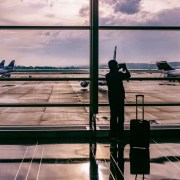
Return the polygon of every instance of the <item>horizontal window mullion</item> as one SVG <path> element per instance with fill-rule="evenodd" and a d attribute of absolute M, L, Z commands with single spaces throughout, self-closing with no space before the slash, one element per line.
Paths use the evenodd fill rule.
<path fill-rule="evenodd" d="M 90 30 L 90 26 L 0 26 L 0 30 L 3 30 L 1 29 L 6 30 Z"/>
<path fill-rule="evenodd" d="M 31 103 L 2 103 L 1 102 L 0 107 L 85 107 L 85 106 L 89 107 L 90 105 L 90 103 L 74 104 L 70 104 L 54 103 L 33 103 L 35 104 Z M 137 105 L 142 106 L 171 106 L 180 106 L 180 103 L 148 103 L 142 104 L 140 103 Z M 125 106 L 136 106 L 136 104 L 134 103 L 126 103 Z M 107 103 L 100 103 L 102 104 L 98 104 L 98 106 L 109 106 L 109 104 Z"/>
<path fill-rule="evenodd" d="M 149 103 L 141 104 L 143 103 L 138 103 L 137 105 L 140 106 L 180 106 L 180 103 Z M 135 103 L 125 103 L 125 106 L 136 106 L 136 104 Z M 98 106 L 109 106 L 109 104 L 107 103 L 100 103 L 102 104 L 98 104 Z"/>
<path fill-rule="evenodd" d="M 169 80 L 167 81 L 173 81 L 177 80 L 180 81 L 180 77 L 175 78 L 177 77 L 162 78 L 164 77 L 158 78 L 154 78 L 146 77 L 148 78 L 144 77 L 146 78 L 130 78 L 126 81 L 138 81 L 136 80 L 143 81 L 155 81 L 164 80 L 162 81 L 167 80 L 165 81 Z M 99 80 L 105 80 L 105 78 L 99 78 Z"/>
<path fill-rule="evenodd" d="M 90 82 L 90 78 L 70 78 L 66 77 L 68 78 L 64 77 L 66 78 L 0 78 L 0 81 L 67 81 L 67 80 L 72 81 L 76 81 L 89 80 Z M 152 78 L 146 77 L 148 78 L 131 78 L 124 81 L 161 81 L 159 80 L 166 81 L 180 81 L 180 77 L 178 78 Z M 99 78 L 99 80 L 105 80 L 105 78 Z"/>
<path fill-rule="evenodd" d="M 99 30 L 180 30 L 180 26 L 99 26 Z"/>
<path fill-rule="evenodd" d="M 68 78 L 0 78 L 0 81 L 77 81 L 90 80 L 90 78 L 70 78 L 66 77 Z"/>
<path fill-rule="evenodd" d="M 35 104 L 31 103 L 2 103 L 1 102 L 0 107 L 83 107 L 87 106 L 87 107 L 91 105 L 87 103 L 85 104 L 81 104 L 83 103 L 79 104 L 70 104 L 54 103 L 33 103 Z"/>
<path fill-rule="evenodd" d="M 12 30 L 10 29 L 21 30 L 91 30 L 91 26 L 0 26 L 0 29 L 7 29 Z M 180 30 L 180 26 L 98 26 L 99 30 Z"/>

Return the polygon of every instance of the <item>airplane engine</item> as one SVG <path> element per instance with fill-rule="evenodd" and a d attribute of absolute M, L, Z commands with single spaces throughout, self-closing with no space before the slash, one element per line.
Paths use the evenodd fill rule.
<path fill-rule="evenodd" d="M 8 73 L 5 74 L 1 74 L 3 75 L 0 77 L 5 78 L 7 77 L 8 78 L 12 75 Z"/>
<path fill-rule="evenodd" d="M 89 83 L 88 81 L 83 81 L 80 83 L 81 87 L 85 88 L 88 87 Z"/>

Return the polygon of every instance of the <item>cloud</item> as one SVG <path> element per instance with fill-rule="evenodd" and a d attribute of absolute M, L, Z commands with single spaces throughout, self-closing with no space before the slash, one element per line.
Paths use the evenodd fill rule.
<path fill-rule="evenodd" d="M 8 30 L 6 31 L 1 31 L 0 36 L 1 41 L 0 48 L 1 58 L 6 59 L 16 59 L 17 64 L 32 65 L 40 65 L 44 64 L 49 65 L 55 65 L 59 66 L 64 65 L 85 64 L 89 64 L 89 31 L 83 31 L 45 30 L 15 31 Z M 180 32 L 172 31 L 159 31 L 100 31 L 100 38 L 99 42 L 100 52 L 100 63 L 104 61 L 105 62 L 113 56 L 114 45 L 118 46 L 117 55 L 119 59 L 117 60 L 125 60 L 129 62 L 146 62 L 164 57 L 175 60 L 178 60 L 180 56 L 179 51 L 180 44 L 179 43 Z M 89 22 L 89 4 L 83 0 L 74 1 L 52 1 L 55 2 L 52 8 L 46 1 L 39 0 L 31 2 L 31 0 L 25 1 L 30 3 L 14 3 L 18 1 L 7 0 L 3 2 L 0 8 L 1 15 L 0 20 L 0 24 L 13 25 L 77 25 L 81 24 L 87 20 L 86 26 Z M 137 25 L 147 26 L 180 25 L 180 8 L 174 6 L 172 7 L 169 2 L 168 7 L 161 4 L 159 4 L 160 0 L 156 0 L 155 7 L 151 0 L 100 0 L 99 9 L 100 7 L 100 25 L 126 25 L 133 26 Z"/>
<path fill-rule="evenodd" d="M 117 12 L 113 14 L 106 14 L 108 15 L 101 14 L 100 17 L 100 25 L 113 25 L 132 26 L 180 26 L 180 7 L 176 7 L 178 8 L 164 9 L 162 7 L 161 11 L 157 11 L 156 13 L 147 11 L 141 10 L 134 14 L 125 14 L 121 12 Z"/>
<path fill-rule="evenodd" d="M 2 30 L 0 34 L 1 43 L 0 46 L 0 50 L 1 58 L 8 60 L 9 59 L 15 59 L 17 64 L 26 65 L 41 65 L 43 64 L 52 66 L 56 65 L 59 66 L 67 65 L 88 64 L 89 62 L 89 31 L 75 31 L 71 30 L 67 31 L 60 30 L 62 31 L 54 30 L 50 31 L 42 30 L 32 30 L 30 31 L 22 30 L 15 31 L 17 30 Z"/>
<path fill-rule="evenodd" d="M 51 25 L 81 25 L 89 19 L 88 16 L 88 1 L 81 0 L 75 1 L 76 0 L 62 1 L 49 0 L 51 1 L 43 0 L 38 0 L 34 1 L 30 0 L 22 0 L 24 1 L 16 0 L 6 0 L 1 3 L 0 10 L 1 13 L 0 22 L 1 25 Z M 81 7 L 85 7 L 83 8 L 81 10 Z"/>
<path fill-rule="evenodd" d="M 133 14 L 137 13 L 140 9 L 140 4 L 141 0 L 122 0 L 115 3 L 115 12 L 119 12 L 119 11 L 126 14 Z"/>
<path fill-rule="evenodd" d="M 83 6 L 79 11 L 79 15 L 82 17 L 88 17 L 90 14 L 89 10 L 89 6 Z"/>
<path fill-rule="evenodd" d="M 114 12 L 116 12 L 114 13 L 119 12 L 127 14 L 133 14 L 137 13 L 140 9 L 141 0 L 117 0 L 119 1 L 115 0 L 103 0 L 100 2 L 105 3 L 106 3 L 112 6 L 113 6 Z"/>
<path fill-rule="evenodd" d="M 180 36 L 180 32 L 178 31 L 131 31 L 122 30 L 120 31 L 103 31 L 100 35 L 100 56 L 99 61 L 100 59 L 100 64 L 103 63 L 107 63 L 108 59 L 112 58 L 113 54 L 114 46 L 117 45 L 117 60 L 120 62 L 140 62 L 149 63 L 153 61 L 161 60 L 174 61 L 179 61 L 180 54 L 179 50 L 180 44 L 179 38 Z"/>
<path fill-rule="evenodd" d="M 161 26 L 180 26 L 180 8 L 176 8 L 174 9 L 169 9 L 158 12 L 160 13 L 155 14 L 153 18 L 146 22 L 146 25 Z"/>

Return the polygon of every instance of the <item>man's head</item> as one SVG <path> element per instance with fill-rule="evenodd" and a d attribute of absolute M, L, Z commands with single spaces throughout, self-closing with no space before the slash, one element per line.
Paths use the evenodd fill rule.
<path fill-rule="evenodd" d="M 109 69 L 115 71 L 119 70 L 118 69 L 118 62 L 115 60 L 110 60 L 108 63 Z"/>

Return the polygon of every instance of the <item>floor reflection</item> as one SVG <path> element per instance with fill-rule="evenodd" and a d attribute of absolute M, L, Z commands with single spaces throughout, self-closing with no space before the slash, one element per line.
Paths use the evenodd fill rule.
<path fill-rule="evenodd" d="M 135 174 L 137 179 L 137 175 L 140 174 L 142 174 L 143 176 L 143 180 L 145 174 L 150 174 L 150 156 L 149 149 L 134 148 L 130 148 L 130 172 L 131 174 Z"/>
<path fill-rule="evenodd" d="M 70 139 L 64 140 L 52 141 L 48 142 L 47 140 L 30 142 L 20 143 L 19 144 L 15 141 L 10 143 L 5 142 L 0 144 L 0 179 L 6 180 L 17 179 L 38 179 L 42 180 L 47 179 L 67 179 L 74 180 L 78 179 L 89 180 L 117 180 L 152 179 L 160 180 L 161 179 L 179 179 L 180 175 L 180 155 L 179 157 L 180 148 L 179 139 L 170 141 L 166 140 L 165 142 L 158 139 L 151 139 L 150 149 L 136 148 L 131 149 L 128 143 L 119 142 L 114 141 L 110 142 L 104 141 L 100 142 L 90 141 L 81 141 L 74 138 L 75 140 Z"/>
<path fill-rule="evenodd" d="M 90 151 L 89 149 L 90 155 L 90 180 L 99 180 L 98 169 L 98 165 L 96 161 L 96 154 L 97 146 L 96 142 L 94 143 L 90 143 Z"/>
<path fill-rule="evenodd" d="M 124 180 L 124 148 L 126 144 L 123 143 L 111 142 L 110 147 L 110 173 L 109 180 Z"/>

